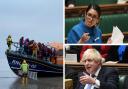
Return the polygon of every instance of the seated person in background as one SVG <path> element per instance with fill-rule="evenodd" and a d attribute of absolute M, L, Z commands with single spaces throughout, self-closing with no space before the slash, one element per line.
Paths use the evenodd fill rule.
<path fill-rule="evenodd" d="M 101 13 L 100 7 L 98 5 L 94 5 L 90 4 L 86 10 L 84 19 L 79 22 L 81 23 L 79 23 L 72 28 L 68 34 L 67 41 L 67 43 L 102 43 L 102 38 L 101 40 L 102 34 L 102 33 L 98 26 L 97 26 L 99 22 Z"/>
<path fill-rule="evenodd" d="M 118 55 L 119 61 L 117 62 L 122 63 L 128 63 L 128 46 L 126 45 L 120 45 L 118 48 Z"/>
<path fill-rule="evenodd" d="M 78 75 L 79 79 L 77 84 L 76 89 L 118 89 L 118 84 L 119 78 L 117 70 L 113 68 L 107 67 L 109 68 L 105 67 L 102 67 L 102 57 L 100 53 L 95 49 L 87 49 L 84 53 L 81 61 L 84 63 L 85 68 L 84 72 L 79 73 Z"/>
<path fill-rule="evenodd" d="M 108 53 L 108 57 L 106 58 L 106 62 L 109 63 L 118 63 L 118 54 L 117 50 L 119 46 L 118 45 L 114 45 L 112 46 L 111 44 L 111 46 Z"/>
<path fill-rule="evenodd" d="M 75 7 L 75 0 L 65 0 L 65 6 L 71 8 L 71 7 Z"/>
<path fill-rule="evenodd" d="M 100 53 L 104 59 L 106 59 L 107 59 L 109 55 L 108 56 L 108 52 L 110 52 L 111 46 L 105 45 L 101 45 L 100 48 Z M 104 60 L 106 61 L 108 60 L 106 60 Z"/>

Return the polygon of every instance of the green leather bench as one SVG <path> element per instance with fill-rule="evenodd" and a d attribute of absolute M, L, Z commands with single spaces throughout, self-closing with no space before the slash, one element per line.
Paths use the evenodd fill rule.
<path fill-rule="evenodd" d="M 119 89 L 128 89 L 128 75 L 120 75 L 119 78 Z"/>
<path fill-rule="evenodd" d="M 108 35 L 109 37 L 111 35 L 113 28 L 113 26 L 118 26 L 120 30 L 125 34 L 123 35 L 127 35 L 128 33 L 128 14 L 116 14 L 112 15 L 107 15 L 101 16 L 99 27 L 101 30 L 104 36 Z M 65 39 L 67 37 L 68 33 L 71 29 L 72 27 L 78 23 L 79 23 L 82 18 L 83 17 L 77 17 L 73 18 L 66 18 L 65 21 Z"/>
<path fill-rule="evenodd" d="M 66 38 L 68 34 L 72 27 L 78 23 L 79 23 L 82 18 L 81 17 L 77 17 L 75 18 L 66 18 L 65 21 L 65 36 Z"/>
<path fill-rule="evenodd" d="M 111 33 L 113 28 L 113 26 L 118 26 L 121 31 L 124 32 L 128 32 L 128 14 L 119 14 L 115 15 L 106 15 L 101 17 L 101 21 L 99 25 L 99 26 L 102 30 L 103 34 Z"/>
<path fill-rule="evenodd" d="M 75 5 L 78 6 L 83 6 L 91 4 L 89 3 L 102 4 L 112 4 L 117 3 L 117 0 L 75 0 Z"/>

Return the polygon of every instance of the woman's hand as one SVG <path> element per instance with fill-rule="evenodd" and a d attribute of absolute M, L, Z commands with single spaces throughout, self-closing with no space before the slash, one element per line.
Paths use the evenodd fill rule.
<path fill-rule="evenodd" d="M 84 43 L 90 39 L 89 33 L 84 33 L 81 38 L 78 42 L 79 43 Z"/>
<path fill-rule="evenodd" d="M 107 43 L 108 44 L 112 44 L 112 42 L 111 38 L 112 37 L 108 38 Z"/>

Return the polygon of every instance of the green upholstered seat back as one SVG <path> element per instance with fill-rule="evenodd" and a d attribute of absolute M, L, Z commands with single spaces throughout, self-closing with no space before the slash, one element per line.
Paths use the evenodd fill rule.
<path fill-rule="evenodd" d="M 120 75 L 119 78 L 119 89 L 128 89 L 128 75 Z"/>
<path fill-rule="evenodd" d="M 75 0 L 75 5 L 77 6 L 81 6 L 90 5 L 88 4 L 93 3 L 92 0 Z"/>
<path fill-rule="evenodd" d="M 101 16 L 101 18 L 99 26 L 102 31 L 103 34 L 112 33 L 113 27 L 114 26 L 118 26 L 121 31 L 124 32 L 128 32 L 128 14 L 116 14 L 114 15 L 107 15 Z M 73 18 L 66 18 L 65 21 L 65 37 L 67 37 L 67 35 L 71 28 L 78 23 L 79 23 L 79 21 L 83 18 L 81 17 L 77 17 Z"/>
<path fill-rule="evenodd" d="M 117 0 L 94 0 L 96 4 L 112 4 L 117 3 Z"/>
<path fill-rule="evenodd" d="M 103 34 L 112 33 L 113 27 L 114 26 L 118 26 L 119 29 L 123 32 L 127 32 L 128 30 L 128 14 L 116 14 L 114 15 L 105 15 L 101 17 L 101 20 L 99 26 L 101 29 L 103 33 Z"/>
<path fill-rule="evenodd" d="M 70 31 L 73 26 L 79 23 L 82 18 L 80 17 L 76 17 L 78 18 L 66 18 L 65 21 L 65 36 L 66 38 L 69 31 Z"/>
<path fill-rule="evenodd" d="M 102 4 L 110 4 L 117 3 L 117 0 L 75 0 L 75 5 L 78 6 L 83 6 L 91 4 L 89 3 Z"/>

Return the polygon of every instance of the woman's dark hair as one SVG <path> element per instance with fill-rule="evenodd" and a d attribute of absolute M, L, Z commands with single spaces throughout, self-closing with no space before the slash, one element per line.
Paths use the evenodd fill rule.
<path fill-rule="evenodd" d="M 93 9 L 97 11 L 99 18 L 101 15 L 101 10 L 99 6 L 95 4 L 91 4 L 87 6 L 89 7 L 86 9 L 86 15 L 87 13 L 90 9 Z"/>

